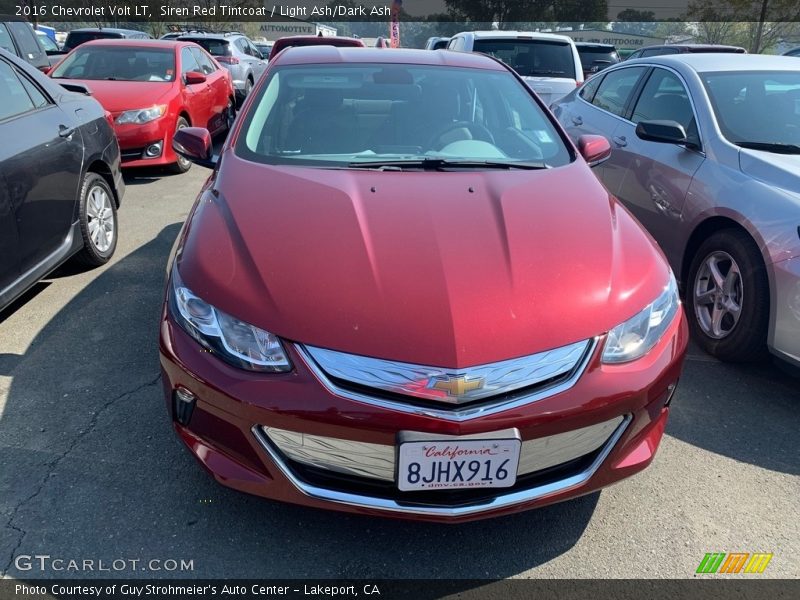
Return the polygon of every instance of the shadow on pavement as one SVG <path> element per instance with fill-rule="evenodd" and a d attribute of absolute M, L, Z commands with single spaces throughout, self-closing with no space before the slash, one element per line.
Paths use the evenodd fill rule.
<path fill-rule="evenodd" d="M 680 440 L 709 451 L 770 470 L 796 475 L 800 474 L 800 455 L 797 442 L 800 429 L 800 380 L 773 364 L 736 364 L 719 362 L 694 349 L 688 358 L 673 404 L 666 433 Z"/>
<path fill-rule="evenodd" d="M 1 357 L 0 366 L 13 377 L 0 424 L 0 573 L 27 578 L 135 576 L 250 577 L 472 578 L 514 576 L 565 553 L 577 543 L 594 513 L 599 494 L 516 516 L 456 526 L 446 526 L 354 516 L 270 502 L 222 488 L 200 468 L 175 437 L 164 406 L 158 369 L 157 334 L 165 264 L 179 224 L 164 228 L 156 238 L 105 269 L 39 332 L 22 357 Z M 193 560 L 192 573 L 153 571 L 90 572 L 20 571 L 13 564 L 19 554 L 113 560 L 117 558 Z"/>

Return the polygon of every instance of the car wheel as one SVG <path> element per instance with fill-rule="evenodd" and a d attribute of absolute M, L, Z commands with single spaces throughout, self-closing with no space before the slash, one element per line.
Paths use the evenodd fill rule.
<path fill-rule="evenodd" d="M 695 255 L 690 268 L 686 295 L 689 320 L 694 338 L 704 350 L 722 360 L 740 362 L 754 361 L 765 356 L 770 301 L 768 281 L 764 263 L 755 242 L 743 231 L 736 229 L 728 229 L 715 233 L 703 242 Z"/>
<path fill-rule="evenodd" d="M 75 257 L 76 261 L 90 267 L 99 266 L 106 263 L 114 253 L 117 243 L 118 224 L 114 196 L 108 184 L 103 177 L 95 173 L 87 173 L 84 179 L 80 194 L 79 209 L 79 221 L 81 233 L 83 240 L 83 248 Z"/>
<path fill-rule="evenodd" d="M 233 99 L 229 99 L 226 109 L 225 115 L 226 119 L 226 131 L 230 132 L 233 126 L 235 120 L 236 114 L 235 103 Z"/>
<path fill-rule="evenodd" d="M 177 162 L 170 166 L 171 171 L 177 174 L 181 174 L 187 172 L 191 168 L 192 164 L 190 160 L 182 156 L 178 155 Z M 179 117 L 177 121 L 175 131 L 188 127 L 189 124 L 184 117 Z"/>
<path fill-rule="evenodd" d="M 249 95 L 252 90 L 253 86 L 253 81 L 248 76 L 245 83 L 244 96 L 245 100 Z"/>

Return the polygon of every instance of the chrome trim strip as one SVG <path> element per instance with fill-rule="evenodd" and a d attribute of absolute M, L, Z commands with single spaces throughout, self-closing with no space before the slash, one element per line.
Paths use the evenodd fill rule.
<path fill-rule="evenodd" d="M 424 515 L 450 517 L 466 516 L 504 508 L 531 501 L 576 487 L 588 481 L 606 459 L 622 435 L 631 419 L 630 415 L 626 415 L 601 452 L 586 470 L 560 481 L 498 496 L 484 503 L 467 506 L 449 507 L 417 505 L 405 505 L 392 500 L 336 491 L 308 484 L 297 478 L 269 442 L 258 426 L 252 428 L 253 434 L 285 477 L 303 494 L 314 499 L 350 506 L 409 515 Z"/>
<path fill-rule="evenodd" d="M 570 377 L 559 383 L 536 391 L 532 393 L 471 407 L 445 409 L 417 406 L 399 401 L 370 395 L 341 388 L 331 381 L 326 374 L 302 345 L 293 343 L 293 347 L 320 382 L 330 393 L 343 398 L 395 411 L 459 422 L 473 419 L 520 407 L 563 392 L 571 388 L 582 375 L 597 346 L 599 337 L 588 340 L 588 345 L 580 361 L 576 364 Z"/>
<path fill-rule="evenodd" d="M 332 437 L 312 435 L 261 425 L 261 430 L 280 452 L 291 460 L 314 467 L 356 476 L 395 482 L 396 449 L 394 445 L 368 443 Z M 520 458 L 517 474 L 524 475 L 549 468 L 584 456 L 600 448 L 624 419 L 619 417 L 578 429 L 523 441 L 520 450 Z M 443 436 L 436 439 L 456 441 L 473 439 L 477 436 Z"/>
<path fill-rule="evenodd" d="M 570 373 L 583 357 L 591 340 L 582 341 L 520 357 L 463 368 L 447 368 L 376 358 L 306 345 L 302 347 L 328 377 L 373 389 L 453 405 L 460 405 L 479 400 L 515 392 Z"/>

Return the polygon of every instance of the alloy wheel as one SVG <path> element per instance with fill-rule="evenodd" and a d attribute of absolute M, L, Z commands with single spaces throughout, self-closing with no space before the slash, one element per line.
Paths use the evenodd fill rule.
<path fill-rule="evenodd" d="M 87 195 L 86 210 L 88 231 L 92 243 L 96 250 L 102 253 L 107 252 L 113 243 L 115 234 L 115 227 L 113 211 L 109 194 L 100 186 L 93 186 Z"/>
<path fill-rule="evenodd" d="M 744 297 L 744 291 L 740 267 L 729 253 L 721 251 L 714 251 L 705 258 L 697 272 L 693 287 L 695 314 L 698 323 L 705 334 L 714 339 L 724 339 L 734 330 L 740 319 Z"/>

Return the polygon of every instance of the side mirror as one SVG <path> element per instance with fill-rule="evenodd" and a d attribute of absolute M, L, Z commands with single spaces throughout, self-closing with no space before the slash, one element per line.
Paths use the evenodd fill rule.
<path fill-rule="evenodd" d="M 635 132 L 638 137 L 643 140 L 657 142 L 675 144 L 687 144 L 688 142 L 686 131 L 681 125 L 674 121 L 670 120 L 652 120 L 648 121 L 642 121 L 637 124 Z"/>
<path fill-rule="evenodd" d="M 207 168 L 214 168 L 217 160 L 213 158 L 212 149 L 212 139 L 208 130 L 204 128 L 192 127 L 186 127 L 175 132 L 172 144 L 173 150 L 181 156 L 189 160 L 194 163 Z"/>
<path fill-rule="evenodd" d="M 609 158 L 611 154 L 611 147 L 609 142 L 604 136 L 596 135 L 584 135 L 579 137 L 577 145 L 581 155 L 586 161 L 590 167 L 597 166 Z"/>
<path fill-rule="evenodd" d="M 190 71 L 185 74 L 185 81 L 187 85 L 191 85 L 204 83 L 208 80 L 205 74 L 195 71 Z"/>

